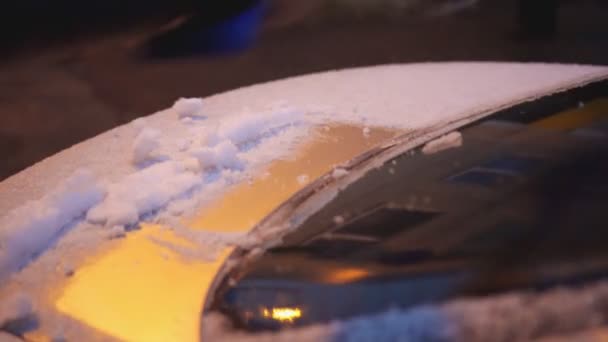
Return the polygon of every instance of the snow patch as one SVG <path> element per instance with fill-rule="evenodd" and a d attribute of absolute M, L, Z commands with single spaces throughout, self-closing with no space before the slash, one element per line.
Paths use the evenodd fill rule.
<path fill-rule="evenodd" d="M 186 139 L 178 139 L 175 144 L 178 151 L 179 152 L 183 152 L 187 150 L 188 150 L 192 143 L 190 140 Z"/>
<path fill-rule="evenodd" d="M 180 119 L 181 123 L 186 124 L 184 125 L 189 125 L 193 123 L 195 121 L 190 117 L 184 117 Z"/>
<path fill-rule="evenodd" d="M 14 293 L 6 298 L 2 298 L 2 301 L 0 303 L 0 328 L 9 322 L 19 320 L 25 318 L 30 315 L 34 312 L 34 307 L 32 301 L 29 296 L 23 293 Z"/>
<path fill-rule="evenodd" d="M 98 183 L 93 174 L 89 170 L 80 169 L 40 200 L 29 202 L 6 215 L 0 219 L 0 279 L 24 266 L 50 246 L 54 239 L 58 238 L 64 228 L 78 218 L 84 215 L 88 209 L 100 202 L 103 198 L 105 191 Z"/>
<path fill-rule="evenodd" d="M 462 146 L 462 136 L 460 132 L 454 131 L 429 142 L 421 149 L 424 154 L 432 154 L 449 149 L 458 147 Z"/>
<path fill-rule="evenodd" d="M 200 98 L 180 98 L 173 105 L 172 109 L 180 119 L 185 118 L 204 118 L 203 107 L 203 100 Z"/>
<path fill-rule="evenodd" d="M 158 156 L 154 154 L 160 146 L 160 141 L 161 134 L 159 130 L 148 128 L 143 128 L 134 141 L 132 149 L 133 151 L 133 160 L 134 164 L 139 165 Z"/>
<path fill-rule="evenodd" d="M 112 227 L 107 231 L 106 237 L 109 239 L 115 239 L 124 237 L 126 235 L 126 231 L 124 226 L 117 225 Z"/>
<path fill-rule="evenodd" d="M 172 161 L 167 161 L 159 163 L 138 171 L 113 184 L 107 185 L 107 195 L 102 202 L 91 209 L 87 214 L 87 220 L 92 223 L 101 224 L 111 227 L 116 226 L 127 226 L 134 225 L 142 215 L 155 211 L 166 205 L 169 201 L 178 197 L 202 183 L 201 177 L 184 167 L 183 163 Z"/>
<path fill-rule="evenodd" d="M 200 173 L 201 171 L 200 164 L 198 160 L 198 159 L 191 157 L 193 158 L 185 158 L 179 161 L 179 162 L 184 170 L 194 173 Z"/>
<path fill-rule="evenodd" d="M 191 155 L 199 161 L 199 165 L 201 169 L 221 169 L 242 170 L 245 166 L 245 165 L 238 155 L 238 148 L 230 141 L 224 141 L 213 147 L 205 147 L 192 151 Z"/>
<path fill-rule="evenodd" d="M 246 111 L 219 121 L 210 119 L 199 125 L 194 125 L 188 128 L 188 137 L 171 139 L 163 136 L 159 130 L 143 127 L 135 139 L 133 145 L 133 161 L 140 166 L 144 163 L 152 161 L 157 162 L 107 185 L 107 195 L 103 201 L 87 212 L 87 220 L 91 223 L 104 225 L 108 227 L 120 226 L 127 227 L 134 225 L 146 214 L 166 211 L 169 215 L 180 215 L 199 202 L 194 198 L 201 197 L 203 190 L 212 191 L 210 185 L 227 185 L 238 181 L 247 175 L 243 171 L 257 166 L 274 159 L 288 149 L 296 139 L 301 137 L 306 131 L 304 123 L 303 112 L 284 106 L 278 108 L 255 113 Z M 202 103 L 201 99 L 180 99 L 174 104 L 173 108 L 182 121 L 201 114 Z M 168 155 L 163 162 L 158 158 L 161 153 Z"/>
<path fill-rule="evenodd" d="M 145 118 L 139 117 L 141 118 L 133 119 L 135 120 L 131 121 L 131 125 L 138 131 L 142 130 L 143 128 L 147 126 L 147 122 L 148 122 Z"/>
<path fill-rule="evenodd" d="M 281 107 L 279 110 L 270 110 L 259 113 L 253 113 L 249 111 L 243 111 L 242 113 L 229 117 L 222 121 L 217 131 L 218 135 L 224 139 L 228 139 L 236 145 L 254 142 L 259 139 L 272 134 L 280 129 L 284 129 L 289 126 L 293 126 L 303 122 L 304 114 L 302 111 L 290 108 Z"/>

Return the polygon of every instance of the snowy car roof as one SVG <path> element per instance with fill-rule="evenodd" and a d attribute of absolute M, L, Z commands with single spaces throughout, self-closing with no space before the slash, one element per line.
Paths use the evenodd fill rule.
<path fill-rule="evenodd" d="M 329 173 L 338 179 L 347 173 L 341 165 L 399 135 L 434 127 L 418 140 L 432 139 L 502 108 L 607 78 L 608 67 L 568 65 L 492 63 L 426 63 L 407 65 L 392 65 L 327 72 L 256 85 L 202 99 L 180 99 L 170 108 L 116 128 L 61 152 L 3 181 L 0 185 L 0 278 L 6 285 L 0 288 L 0 297 L 26 294 L 42 314 L 41 330 L 51 329 L 61 317 L 94 328 L 109 336 L 128 340 L 154 336 L 158 338 L 187 340 L 198 333 L 198 317 L 186 318 L 186 328 L 160 314 L 155 329 L 137 330 L 136 315 L 120 322 L 100 318 L 94 313 L 117 309 L 100 302 L 82 304 L 88 288 L 102 277 L 110 279 L 116 275 L 95 268 L 95 263 L 109 263 L 115 272 L 117 262 L 159 253 L 152 266 L 169 259 L 167 270 L 180 269 L 186 280 L 194 271 L 205 278 L 192 282 L 203 289 L 192 288 L 180 297 L 185 302 L 194 302 L 198 312 L 213 278 L 234 245 L 257 245 L 261 238 L 252 239 L 247 233 L 287 200 L 313 184 L 321 175 Z M 282 178 L 294 181 L 273 197 L 272 181 L 282 173 Z M 259 184 L 257 192 L 231 194 L 230 189 L 249 186 Z M 303 157 L 314 160 L 305 172 L 292 161 Z M 140 264 L 137 268 L 146 279 L 162 279 Z M 151 236 L 138 236 L 147 229 L 134 230 L 143 223 L 158 231 Z M 125 267 L 123 274 L 132 278 L 134 292 L 138 282 L 132 268 Z M 188 242 L 210 247 L 185 248 L 171 233 Z M 95 291 L 111 296 L 118 288 L 104 288 Z M 181 318 L 187 313 L 177 306 L 173 313 Z M 337 144 L 342 146 L 334 156 L 329 151 Z M 278 161 L 291 161 L 291 166 L 276 166 Z M 50 300 L 46 290 L 49 286 L 56 290 Z M 122 242 L 115 241 L 125 235 L 133 237 Z M 183 257 L 197 266 L 184 265 Z M 80 273 L 81 264 L 90 268 Z M 42 284 L 39 280 L 54 277 Z M 141 304 L 149 299 L 142 295 Z"/>

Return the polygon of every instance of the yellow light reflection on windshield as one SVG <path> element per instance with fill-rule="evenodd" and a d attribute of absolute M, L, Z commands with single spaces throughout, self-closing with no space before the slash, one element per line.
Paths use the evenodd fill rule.
<path fill-rule="evenodd" d="M 68 284 L 63 294 L 56 302 L 57 310 L 80 320 L 84 323 L 105 333 L 126 341 L 197 341 L 199 337 L 199 326 L 203 301 L 207 291 L 216 273 L 230 250 L 225 250 L 215 262 L 188 261 L 183 259 L 175 253 L 162 247 L 150 240 L 151 237 L 179 244 L 187 243 L 176 238 L 170 231 L 153 226 L 145 226 L 140 230 L 129 234 L 115 247 L 90 264 L 78 270 Z"/>
<path fill-rule="evenodd" d="M 251 183 L 242 183 L 221 198 L 202 210 L 199 216 L 191 223 L 193 228 L 218 231 L 243 231 L 250 228 L 269 214 L 282 203 L 288 199 L 305 185 L 297 181 L 298 176 L 305 175 L 308 179 L 313 180 L 332 170 L 334 166 L 341 164 L 359 155 L 377 145 L 397 135 L 398 130 L 376 127 L 367 128 L 365 135 L 362 127 L 353 125 L 335 125 L 318 130 L 315 139 L 298 151 L 292 159 L 278 160 L 271 164 L 267 170 L 268 176 L 256 179 Z"/>

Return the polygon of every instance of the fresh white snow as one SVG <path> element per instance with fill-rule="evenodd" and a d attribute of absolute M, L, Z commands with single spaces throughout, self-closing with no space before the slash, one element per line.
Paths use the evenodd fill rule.
<path fill-rule="evenodd" d="M 193 123 L 195 121 L 191 118 L 193 117 L 184 117 L 180 119 L 180 122 L 184 124 L 185 125 L 189 125 Z"/>
<path fill-rule="evenodd" d="M 273 107 L 264 112 L 252 113 L 244 110 L 230 120 L 209 120 L 197 121 L 189 128 L 187 137 L 172 138 L 159 129 L 151 127 L 148 119 L 137 119 L 130 125 L 136 130 L 131 146 L 131 160 L 134 170 L 114 180 L 96 179 L 90 171 L 79 171 L 38 201 L 29 202 L 2 218 L 0 234 L 0 279 L 17 270 L 52 246 L 53 239 L 60 237 L 61 231 L 80 217 L 86 217 L 87 223 L 108 227 L 107 238 L 112 239 L 124 236 L 126 227 L 134 226 L 146 215 L 158 216 L 165 219 L 180 215 L 199 204 L 202 197 L 216 193 L 225 187 L 247 177 L 246 168 L 252 170 L 286 152 L 298 139 L 302 139 L 308 125 L 302 119 L 303 113 L 283 105 L 279 108 Z M 201 99 L 179 99 L 172 108 L 183 117 L 203 116 Z"/>
<path fill-rule="evenodd" d="M 181 119 L 188 118 L 200 118 L 204 117 L 203 108 L 203 103 L 202 99 L 198 98 L 180 98 L 173 104 L 172 110 L 176 113 L 177 117 Z"/>
<path fill-rule="evenodd" d="M 105 194 L 105 190 L 90 171 L 82 169 L 74 171 L 74 174 L 38 201 L 32 201 L 25 203 L 0 219 L 0 279 L 26 265 L 33 257 L 42 252 L 52 244 L 54 239 L 58 238 L 62 230 L 67 228 L 86 213 L 88 209 L 100 202 Z"/>
<path fill-rule="evenodd" d="M 145 127 L 162 131 L 163 139 L 172 143 L 173 148 L 161 142 L 161 152 L 170 156 L 179 153 L 177 145 L 186 150 L 185 142 L 177 143 L 179 139 L 199 143 L 192 139 L 201 126 L 209 127 L 241 115 L 255 121 L 267 114 L 269 105 L 275 103 L 274 112 L 281 111 L 287 103 L 301 113 L 301 119 L 322 124 L 333 121 L 393 127 L 411 130 L 461 118 L 465 115 L 502 107 L 534 98 L 543 94 L 604 77 L 608 69 L 603 67 L 571 65 L 489 63 L 424 63 L 407 65 L 392 65 L 336 71 L 292 78 L 239 89 L 204 99 L 182 99 L 169 109 L 120 127 L 64 151 L 0 183 L 0 191 L 6 196 L 0 196 L 0 212 L 4 215 L 27 201 L 41 198 L 76 169 L 85 166 L 104 179 L 115 181 L 134 171 L 132 163 L 132 151 L 127 147 L 133 144 L 134 137 Z M 175 117 L 188 117 L 199 110 L 206 119 L 193 121 L 191 125 L 185 126 Z"/>
<path fill-rule="evenodd" d="M 202 183 L 201 177 L 185 168 L 183 164 L 173 161 L 167 161 L 153 165 L 135 173 L 129 175 L 119 182 L 107 185 L 107 194 L 103 201 L 88 211 L 87 218 L 89 222 L 101 224 L 111 227 L 118 225 L 133 225 L 139 220 L 140 216 L 158 209 L 166 204 L 171 200 Z"/>
<path fill-rule="evenodd" d="M 242 170 L 245 165 L 238 155 L 239 151 L 235 144 L 231 140 L 226 140 L 212 147 L 204 147 L 191 151 L 191 155 L 199 161 L 199 165 L 201 169 L 221 169 Z"/>
<path fill-rule="evenodd" d="M 146 127 L 148 121 L 143 117 L 139 117 L 141 118 L 134 119 L 131 123 L 131 124 L 135 129 L 136 131 L 140 131 L 144 128 Z"/>
<path fill-rule="evenodd" d="M 143 128 L 133 143 L 133 160 L 136 165 L 142 164 L 143 163 L 158 156 L 154 154 L 160 146 L 160 140 L 161 134 L 159 130 L 147 128 Z"/>
<path fill-rule="evenodd" d="M 217 133 L 221 139 L 227 139 L 231 141 L 236 145 L 240 145 L 248 143 L 253 143 L 260 139 L 271 135 L 278 130 L 303 123 L 305 120 L 303 111 L 290 107 L 280 106 L 282 107 L 271 107 L 271 109 L 261 113 L 253 113 L 249 110 L 245 110 L 236 115 L 226 117 L 220 124 L 218 128 Z"/>
<path fill-rule="evenodd" d="M 210 183 L 228 184 L 237 181 L 247 168 L 254 167 L 262 161 L 271 159 L 260 157 L 258 149 L 268 139 L 274 144 L 273 139 L 285 131 L 298 125 L 302 126 L 302 112 L 295 110 L 284 105 L 279 108 L 271 108 L 261 113 L 252 113 L 245 110 L 227 120 L 205 120 L 197 123 L 188 129 L 188 137 L 171 140 L 164 137 L 160 130 L 144 126 L 136 137 L 133 146 L 133 158 L 140 169 L 116 182 L 107 184 L 107 195 L 102 202 L 87 213 L 87 220 L 92 223 L 104 225 L 108 227 L 135 225 L 144 215 L 156 212 L 174 200 L 181 199 L 191 193 L 190 197 L 203 192 Z M 204 117 L 202 99 L 179 99 L 172 108 L 184 118 L 194 114 Z M 157 157 L 166 150 L 165 145 L 178 149 L 164 160 Z M 282 150 L 276 146 L 264 146 L 266 150 L 271 150 L 272 158 L 276 157 L 276 150 Z M 177 208 L 173 206 L 170 211 L 180 215 L 186 208 Z M 182 207 L 188 207 L 188 201 L 181 201 Z M 286 147 L 294 143 L 287 140 Z M 292 134 L 292 138 L 299 137 Z"/>

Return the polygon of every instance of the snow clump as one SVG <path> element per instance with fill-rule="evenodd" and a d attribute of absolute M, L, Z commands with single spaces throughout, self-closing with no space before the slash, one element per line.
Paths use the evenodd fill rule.
<path fill-rule="evenodd" d="M 203 102 L 201 98 L 181 98 L 176 101 L 172 107 L 172 109 L 177 115 L 179 119 L 188 118 L 204 118 L 203 107 Z"/>
<path fill-rule="evenodd" d="M 134 141 L 132 150 L 133 152 L 133 160 L 134 164 L 138 165 L 143 163 L 155 157 L 154 153 L 156 152 L 160 146 L 160 141 L 161 134 L 159 130 L 147 128 L 143 128 Z"/>

